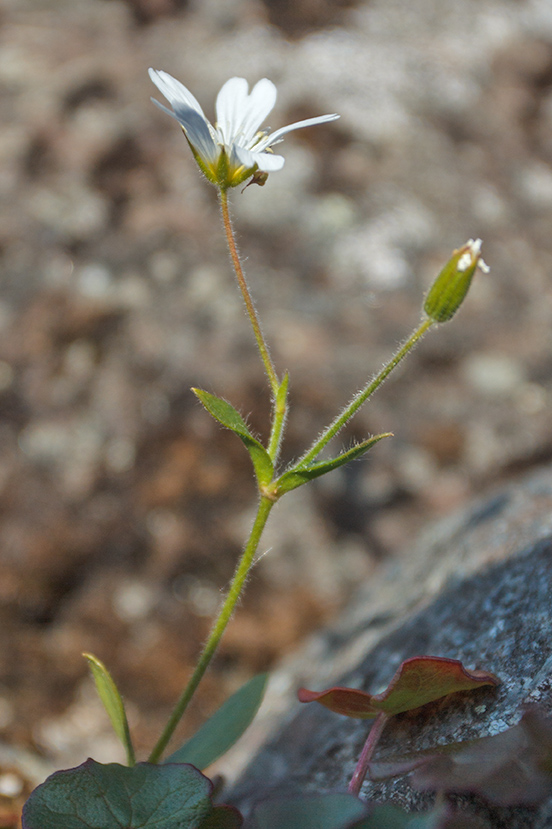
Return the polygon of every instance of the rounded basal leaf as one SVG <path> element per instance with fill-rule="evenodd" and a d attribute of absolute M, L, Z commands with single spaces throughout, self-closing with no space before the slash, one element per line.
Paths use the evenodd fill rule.
<path fill-rule="evenodd" d="M 318 702 L 333 711 L 353 718 L 366 719 L 372 718 L 382 711 L 390 716 L 414 709 L 455 692 L 475 689 L 482 686 L 499 684 L 498 678 L 491 673 L 477 670 L 472 671 L 465 669 L 460 661 L 440 657 L 422 656 L 409 659 L 403 662 L 397 671 L 386 690 L 379 694 L 374 695 L 355 689 L 335 687 L 319 693 L 303 689 L 299 689 L 298 696 L 301 702 Z"/>
<path fill-rule="evenodd" d="M 243 818 L 238 810 L 234 807 L 222 805 L 214 808 L 211 813 L 201 824 L 199 829 L 240 829 L 243 825 Z"/>
<path fill-rule="evenodd" d="M 365 804 L 353 795 L 340 792 L 271 799 L 260 803 L 255 809 L 253 815 L 253 825 L 250 829 L 345 829 L 365 815 L 367 810 Z"/>
<path fill-rule="evenodd" d="M 23 829 L 200 829 L 202 823 L 212 812 L 211 795 L 212 783 L 193 766 L 173 764 L 161 766 L 143 763 L 130 767 L 114 764 L 102 765 L 90 759 L 77 768 L 56 772 L 33 792 L 23 809 L 22 822 Z"/>
<path fill-rule="evenodd" d="M 264 695 L 269 674 L 261 674 L 254 677 L 227 700 L 204 724 L 194 736 L 168 758 L 167 763 L 190 763 L 200 769 L 204 769 L 227 751 L 240 737 L 254 718 Z"/>

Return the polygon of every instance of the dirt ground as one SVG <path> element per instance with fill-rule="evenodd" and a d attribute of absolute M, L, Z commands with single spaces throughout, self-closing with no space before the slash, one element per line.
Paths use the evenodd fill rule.
<path fill-rule="evenodd" d="M 552 386 L 552 14 L 546 2 L 359 0 L 195 0 L 4 0 L 0 7 L 0 620 L 0 725 L 2 746 L 29 750 L 61 766 L 121 756 L 94 695 L 81 652 L 92 651 L 109 665 L 128 702 L 133 731 L 142 753 L 151 745 L 192 667 L 253 515 L 254 490 L 248 458 L 237 440 L 210 421 L 189 390 L 193 384 L 228 398 L 266 435 L 268 394 L 223 246 L 215 190 L 201 179 L 177 124 L 151 106 L 147 66 L 168 70 L 189 86 L 211 116 L 216 90 L 232 75 L 275 80 L 280 96 L 270 126 L 337 110 L 340 121 L 286 137 L 284 171 L 232 198 L 234 216 L 252 288 L 278 366 L 291 373 L 291 412 L 284 458 L 295 457 L 418 322 L 423 292 L 452 250 L 470 237 L 482 237 L 491 275 L 479 278 L 457 319 L 431 335 L 347 430 L 345 443 L 382 430 L 396 434 L 365 460 L 299 492 L 295 502 L 278 505 L 247 592 L 182 734 L 255 671 L 264 670 L 342 607 L 354 588 L 430 520 L 451 510 L 489 485 L 552 457 L 552 425 L 548 412 Z"/>

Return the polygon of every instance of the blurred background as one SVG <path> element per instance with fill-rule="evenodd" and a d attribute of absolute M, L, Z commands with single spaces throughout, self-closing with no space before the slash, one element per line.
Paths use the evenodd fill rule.
<path fill-rule="evenodd" d="M 398 558 L 418 529 L 490 485 L 550 459 L 552 452 L 552 91 L 552 5 L 544 0 L 2 0 L 0 10 L 0 743 L 37 752 L 59 765 L 122 757 L 93 691 L 81 651 L 91 651 L 108 664 L 127 700 L 134 733 L 142 753 L 152 745 L 197 656 L 252 519 L 255 493 L 248 456 L 237 439 L 216 426 L 188 390 L 193 384 L 231 400 L 265 436 L 269 403 L 264 377 L 224 248 L 215 191 L 202 179 L 177 124 L 152 106 L 148 66 L 168 71 L 192 90 L 211 119 L 217 90 L 230 76 L 269 77 L 279 88 L 278 104 L 268 120 L 272 129 L 302 118 L 338 111 L 340 121 L 289 135 L 281 148 L 286 166 L 260 187 L 232 193 L 234 217 L 251 285 L 277 367 L 291 372 L 291 411 L 284 459 L 296 456 L 418 323 L 423 292 L 456 246 L 480 236 L 491 275 L 480 275 L 457 319 L 430 335 L 352 423 L 343 442 L 383 430 L 396 433 L 360 461 L 278 504 L 245 597 L 181 734 L 185 734 L 254 672 L 265 669 L 343 607 L 355 587 L 392 555 Z"/>

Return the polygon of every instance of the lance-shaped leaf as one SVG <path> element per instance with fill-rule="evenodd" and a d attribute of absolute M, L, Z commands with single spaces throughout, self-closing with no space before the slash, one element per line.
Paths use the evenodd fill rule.
<path fill-rule="evenodd" d="M 91 653 L 82 654 L 87 660 L 94 679 L 97 691 L 107 712 L 114 730 L 125 748 L 127 756 L 127 761 L 130 766 L 134 765 L 135 759 L 124 703 L 115 683 L 104 664 Z"/>
<path fill-rule="evenodd" d="M 335 712 L 352 718 L 367 719 L 375 717 L 380 711 L 390 716 L 414 709 L 455 692 L 474 689 L 487 685 L 499 685 L 499 679 L 491 673 L 477 670 L 471 671 L 465 669 L 460 661 L 440 657 L 422 656 L 405 660 L 395 674 L 386 690 L 379 694 L 374 695 L 355 689 L 335 687 L 319 693 L 303 689 L 299 689 L 298 696 L 301 702 L 318 702 Z"/>
<path fill-rule="evenodd" d="M 366 813 L 366 805 L 352 794 L 338 792 L 282 798 L 276 798 L 264 801 L 257 806 L 253 813 L 253 829 L 345 829 L 360 818 Z"/>
<path fill-rule="evenodd" d="M 370 776 L 372 780 L 382 780 L 413 772 L 412 784 L 415 788 L 427 791 L 433 790 L 462 793 L 475 793 L 500 806 L 521 805 L 536 805 L 552 794 L 552 719 L 544 717 L 536 708 L 527 710 L 517 725 L 498 734 L 474 740 L 455 743 L 416 753 L 370 763 Z"/>
<path fill-rule="evenodd" d="M 304 466 L 300 464 L 281 475 L 277 483 L 277 493 L 283 494 L 333 470 L 363 456 L 378 442 L 383 438 L 392 436 L 392 433 L 382 433 L 364 441 L 352 447 L 335 458 L 310 464 Z"/>
<path fill-rule="evenodd" d="M 167 759 L 167 763 L 190 763 L 200 769 L 204 769 L 227 751 L 240 737 L 252 721 L 262 701 L 268 680 L 268 673 L 255 676 L 235 693 L 210 717 L 193 737 Z"/>
<path fill-rule="evenodd" d="M 274 471 L 273 465 L 268 453 L 261 443 L 253 436 L 241 415 L 230 403 L 207 392 L 193 387 L 192 390 L 209 413 L 223 426 L 232 431 L 241 439 L 249 453 L 252 461 L 257 479 L 260 485 L 267 485 L 272 479 Z"/>
<path fill-rule="evenodd" d="M 191 765 L 158 765 L 141 763 L 129 768 L 118 764 L 101 765 L 90 759 L 77 768 L 56 772 L 33 792 L 23 808 L 22 829 L 196 829 L 211 815 L 213 808 L 211 801 L 212 783 Z"/>

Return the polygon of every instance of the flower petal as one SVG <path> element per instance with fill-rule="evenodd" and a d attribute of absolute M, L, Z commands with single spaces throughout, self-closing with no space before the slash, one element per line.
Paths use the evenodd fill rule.
<path fill-rule="evenodd" d="M 277 90 L 274 84 L 270 80 L 263 78 L 254 86 L 247 100 L 246 111 L 241 125 L 239 126 L 240 134 L 235 136 L 240 144 L 248 144 L 256 135 L 260 127 L 274 107 L 277 96 Z"/>
<path fill-rule="evenodd" d="M 252 169 L 256 164 L 260 171 L 269 173 L 278 171 L 284 166 L 285 160 L 282 156 L 271 153 L 252 151 L 236 145 L 233 148 L 234 155 L 238 158 L 241 164 L 248 169 Z"/>
<path fill-rule="evenodd" d="M 161 70 L 155 70 L 151 68 L 148 71 L 150 78 L 164 96 L 176 110 L 176 104 L 182 103 L 198 112 L 207 120 L 200 104 L 190 91 L 181 83 L 169 74 Z"/>
<path fill-rule="evenodd" d="M 248 82 L 243 78 L 233 77 L 224 84 L 217 95 L 216 104 L 217 127 L 220 133 L 223 143 L 229 146 L 234 142 L 237 132 L 247 113 L 248 89 Z"/>
<path fill-rule="evenodd" d="M 219 149 L 212 137 L 208 123 L 204 117 L 194 109 L 188 107 L 182 102 L 175 102 L 174 107 L 174 112 L 170 110 L 156 100 L 152 98 L 152 102 L 165 112 L 178 121 L 182 126 L 189 141 L 204 161 L 208 164 L 212 164 L 216 163 L 219 153 Z"/>
<path fill-rule="evenodd" d="M 310 126 L 336 120 L 340 117 L 338 114 L 330 114 L 300 121 L 284 127 L 277 130 L 260 141 L 255 149 L 264 150 L 268 147 L 279 141 L 283 135 L 291 131 L 304 128 Z"/>

